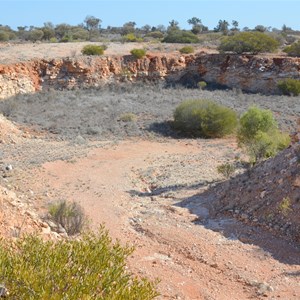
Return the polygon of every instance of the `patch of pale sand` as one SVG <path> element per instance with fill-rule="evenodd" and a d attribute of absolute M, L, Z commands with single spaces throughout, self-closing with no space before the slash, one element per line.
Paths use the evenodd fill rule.
<path fill-rule="evenodd" d="M 22 44 L 6 43 L 0 43 L 0 64 L 9 64 L 36 59 L 50 59 L 68 57 L 76 57 L 81 55 L 81 51 L 84 46 L 88 44 L 102 45 L 104 43 L 79 42 L 73 43 L 26 43 Z M 122 43 L 115 42 L 111 43 L 106 43 L 107 47 L 108 47 L 104 54 L 108 56 L 115 55 L 129 55 L 131 50 L 135 48 L 145 48 L 150 53 L 164 53 L 168 54 L 173 53 L 179 53 L 178 50 L 184 45 L 180 44 L 172 44 L 150 43 Z M 209 53 L 217 52 L 215 50 L 204 48 L 200 45 L 194 45 L 196 52 L 200 52 L 203 51 Z"/>

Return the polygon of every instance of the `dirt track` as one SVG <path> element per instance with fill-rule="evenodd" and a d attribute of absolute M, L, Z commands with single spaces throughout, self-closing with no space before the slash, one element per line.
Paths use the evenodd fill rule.
<path fill-rule="evenodd" d="M 44 141 L 39 144 L 38 140 L 27 141 L 23 146 L 31 144 L 30 154 L 22 158 L 22 142 L 18 154 L 14 156 L 16 166 L 39 155 L 39 151 L 43 149 L 48 152 L 45 157 L 41 156 L 38 164 L 46 160 L 41 167 L 35 167 L 33 163 L 29 169 L 19 169 L 10 179 L 10 183 L 19 187 L 18 192 L 28 196 L 42 210 L 51 200 L 64 199 L 77 201 L 82 204 L 90 219 L 92 227 L 97 228 L 103 221 L 113 237 L 136 246 L 136 250 L 129 262 L 130 268 L 135 274 L 152 278 L 160 278 L 159 290 L 162 295 L 159 299 L 266 299 L 298 299 L 300 288 L 298 280 L 299 272 L 299 250 L 283 241 L 257 229 L 247 227 L 229 219 L 213 219 L 207 214 L 208 202 L 201 197 L 201 192 L 222 178 L 216 172 L 216 166 L 225 161 L 233 160 L 237 152 L 234 141 L 230 139 L 217 141 L 195 140 L 179 140 L 151 141 L 135 139 L 121 142 L 87 142 L 83 145 L 67 144 L 63 142 Z M 57 160 L 55 152 L 60 154 L 61 159 Z"/>

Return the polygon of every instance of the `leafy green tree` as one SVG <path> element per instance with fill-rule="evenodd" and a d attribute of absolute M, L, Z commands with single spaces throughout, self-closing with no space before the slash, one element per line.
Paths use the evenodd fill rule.
<path fill-rule="evenodd" d="M 102 20 L 93 16 L 87 16 L 84 21 L 84 22 L 86 25 L 86 29 L 88 30 L 89 34 L 89 40 L 91 40 L 93 32 L 95 32 L 99 30 L 100 25 L 102 21 Z"/>
<path fill-rule="evenodd" d="M 121 34 L 124 35 L 130 34 L 131 33 L 135 33 L 135 29 L 136 23 L 132 21 L 125 23 L 122 28 Z"/>
<path fill-rule="evenodd" d="M 34 42 L 42 40 L 43 36 L 44 36 L 44 32 L 42 30 L 38 29 L 35 29 L 28 31 L 26 35 L 26 40 L 32 41 Z"/>
<path fill-rule="evenodd" d="M 43 39 L 46 40 L 50 40 L 50 39 L 55 37 L 55 32 L 54 25 L 50 22 L 45 22 L 43 27 L 41 29 L 43 32 Z"/>
<path fill-rule="evenodd" d="M 191 32 L 190 31 L 180 30 L 170 30 L 172 31 L 168 31 L 167 35 L 163 40 L 163 42 L 168 43 L 195 43 L 199 42 L 199 40 L 197 36 Z"/>
<path fill-rule="evenodd" d="M 261 25 L 257 25 L 254 29 L 254 31 L 262 32 L 266 32 L 267 30 L 267 28 L 265 26 Z"/>
<path fill-rule="evenodd" d="M 180 30 L 179 23 L 179 22 L 173 19 L 173 21 L 172 19 L 169 23 L 169 25 L 167 29 L 168 33 L 170 31 L 175 31 Z"/>
<path fill-rule="evenodd" d="M 56 25 L 55 30 L 55 34 L 58 39 L 62 39 L 64 36 L 68 36 L 70 32 L 71 28 L 71 26 L 70 25 L 65 23 L 61 23 L 61 24 Z"/>
<path fill-rule="evenodd" d="M 215 32 L 221 32 L 225 35 L 227 35 L 229 31 L 229 23 L 225 20 L 219 20 L 218 24 L 214 29 Z"/>
<path fill-rule="evenodd" d="M 231 22 L 232 26 L 231 30 L 234 31 L 239 31 L 239 27 L 238 29 L 239 24 L 238 21 L 234 20 L 232 20 L 232 24 Z"/>
<path fill-rule="evenodd" d="M 188 19 L 187 23 L 193 26 L 191 31 L 193 32 L 191 33 L 197 34 L 201 33 L 203 30 L 205 26 L 203 26 L 201 19 L 197 18 L 198 17 L 194 17 L 190 19 Z"/>
<path fill-rule="evenodd" d="M 223 52 L 230 51 L 239 54 L 246 52 L 250 53 L 255 54 L 262 52 L 272 52 L 276 50 L 279 46 L 279 42 L 275 39 L 266 34 L 259 32 L 241 32 L 234 35 L 223 38 L 219 47 L 219 50 Z"/>

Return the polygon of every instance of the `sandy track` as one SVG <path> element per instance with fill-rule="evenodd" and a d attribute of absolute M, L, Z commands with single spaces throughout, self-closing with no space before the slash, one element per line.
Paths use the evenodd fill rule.
<path fill-rule="evenodd" d="M 90 150 L 85 157 L 67 161 L 60 160 L 46 163 L 40 168 L 31 170 L 31 187 L 36 195 L 51 195 L 51 199 L 69 199 L 81 203 L 90 218 L 92 227 L 97 228 L 103 221 L 113 237 L 135 246 L 136 250 L 129 260 L 129 267 L 136 275 L 162 279 L 159 285 L 160 299 L 215 299 L 219 300 L 250 299 L 298 299 L 300 288 L 298 280 L 300 259 L 299 250 L 281 240 L 274 238 L 268 234 L 227 219 L 212 219 L 207 215 L 206 204 L 202 202 L 201 192 L 220 178 L 216 171 L 216 166 L 235 154 L 235 145 L 231 139 L 219 141 L 191 140 L 176 141 L 168 140 L 164 142 L 137 140 L 125 141 Z M 158 178 L 159 182 L 151 181 L 151 178 Z"/>

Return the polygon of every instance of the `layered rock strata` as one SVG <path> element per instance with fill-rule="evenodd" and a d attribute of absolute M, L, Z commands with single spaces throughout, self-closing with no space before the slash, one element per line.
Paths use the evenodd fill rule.
<path fill-rule="evenodd" d="M 259 92 L 268 94 L 277 93 L 277 82 L 285 78 L 300 78 L 300 58 L 296 58 L 280 56 L 275 57 L 269 56 L 239 55 L 211 54 L 200 53 L 195 55 L 182 56 L 160 55 L 153 56 L 149 55 L 141 59 L 135 59 L 131 56 L 111 57 L 104 56 L 100 57 L 83 57 L 46 60 L 37 60 L 11 65 L 0 65 L 0 100 L 21 93 L 31 93 L 48 88 L 61 89 L 96 87 L 103 84 L 124 81 L 155 81 L 164 80 L 171 84 L 179 83 L 191 86 L 195 85 L 201 80 L 211 83 L 225 86 L 231 88 L 236 88 L 251 92 Z"/>

